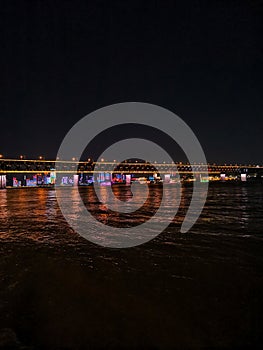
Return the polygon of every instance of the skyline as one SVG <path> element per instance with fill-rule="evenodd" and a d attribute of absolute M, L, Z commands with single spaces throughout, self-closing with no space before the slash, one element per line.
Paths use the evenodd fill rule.
<path fill-rule="evenodd" d="M 233 3 L 221 3 L 211 2 L 204 4 L 197 2 L 187 5 L 169 1 L 164 5 L 157 1 L 144 5 L 138 1 L 123 3 L 119 0 L 110 5 L 100 2 L 58 3 L 50 1 L 34 3 L 15 1 L 3 3 L 0 16 L 1 38 L 1 58 L 2 76 L 0 84 L 1 94 L 1 130 L 0 153 L 12 157 L 22 154 L 37 157 L 42 154 L 49 158 L 55 158 L 59 145 L 70 128 L 80 119 L 92 111 L 114 103 L 133 101 L 147 102 L 167 108 L 182 118 L 192 129 L 201 143 L 208 162 L 229 163 L 260 164 L 262 160 L 261 145 L 261 136 L 263 128 L 262 111 L 262 42 L 261 38 L 262 20 L 262 4 L 256 1 Z M 115 140 L 136 135 L 157 139 L 160 143 L 170 149 L 171 141 L 153 130 L 138 129 L 122 130 L 117 128 L 111 130 L 91 145 L 94 158 L 107 146 L 104 139 Z M 181 161 L 180 153 L 177 149 L 177 159 Z"/>

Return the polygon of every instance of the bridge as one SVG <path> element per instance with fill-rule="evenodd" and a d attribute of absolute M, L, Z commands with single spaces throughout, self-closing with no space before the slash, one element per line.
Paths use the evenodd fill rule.
<path fill-rule="evenodd" d="M 143 162 L 132 160 L 127 160 L 120 163 L 116 161 L 111 162 L 102 160 L 95 162 L 90 159 L 86 161 L 69 160 L 21 159 L 6 159 L 0 158 L 0 188 L 8 186 L 18 187 L 23 186 L 50 186 L 56 183 L 64 185 L 82 185 L 91 184 L 96 181 L 102 184 L 123 183 L 134 181 L 158 182 L 164 180 L 168 182 L 189 181 L 224 181 L 228 180 L 245 181 L 257 181 L 263 179 L 263 165 L 237 165 L 197 164 L 181 163 L 183 162 L 171 163 Z"/>

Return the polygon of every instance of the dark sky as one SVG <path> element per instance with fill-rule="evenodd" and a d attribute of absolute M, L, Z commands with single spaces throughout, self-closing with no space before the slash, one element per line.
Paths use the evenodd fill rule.
<path fill-rule="evenodd" d="M 15 1 L 1 1 L 0 14 L 0 65 L 1 69 L 0 90 L 0 105 L 1 125 L 0 152 L 7 157 L 15 157 L 22 153 L 31 158 L 43 154 L 47 158 L 55 156 L 60 143 L 68 130 L 81 118 L 93 110 L 116 102 L 135 101 L 148 102 L 168 108 L 185 120 L 197 135 L 210 162 L 231 163 L 263 163 L 262 136 L 263 129 L 262 68 L 262 35 L 263 2 L 258 0 L 242 1 L 104 1 L 59 1 L 53 0 Z M 161 143 L 166 141 L 160 136 Z"/>

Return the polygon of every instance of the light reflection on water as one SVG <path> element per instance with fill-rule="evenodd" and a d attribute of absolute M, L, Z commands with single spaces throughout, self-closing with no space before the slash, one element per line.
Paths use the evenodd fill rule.
<path fill-rule="evenodd" d="M 26 189 L 8 189 L 0 191 L 0 238 L 9 240 L 30 239 L 42 242 L 55 243 L 61 243 L 79 239 L 78 235 L 73 232 L 64 219 L 57 204 L 55 191 L 51 189 L 37 188 L 28 188 Z M 190 232 L 201 234 L 217 234 L 251 236 L 262 237 L 263 213 L 263 195 L 262 187 L 258 185 L 250 186 L 219 184 L 210 186 L 205 207 L 201 216 Z M 154 212 L 154 208 L 158 208 L 161 198 L 161 188 L 156 187 L 151 190 L 149 197 L 142 209 L 132 214 L 115 215 L 107 213 L 107 208 L 99 203 L 90 187 L 80 189 L 82 199 L 89 209 L 99 220 L 106 224 L 128 223 L 132 225 L 141 223 L 150 218 Z M 192 191 L 190 187 L 182 187 L 172 186 L 168 189 L 170 198 L 178 195 L 181 190 L 181 205 L 172 225 L 166 231 L 168 241 L 178 232 L 191 198 Z M 79 206 L 77 188 L 65 189 L 65 195 L 71 195 L 71 204 L 74 214 L 74 220 L 78 220 Z M 115 194 L 125 200 L 125 196 L 130 197 L 131 193 L 126 187 L 115 187 Z M 107 189 L 102 189 L 103 196 L 107 201 Z M 165 209 L 167 213 L 173 210 L 168 204 Z"/>

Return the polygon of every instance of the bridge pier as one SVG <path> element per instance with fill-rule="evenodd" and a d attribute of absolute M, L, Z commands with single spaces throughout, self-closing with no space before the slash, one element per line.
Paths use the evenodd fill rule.
<path fill-rule="evenodd" d="M 0 175 L 0 189 L 2 189 L 6 188 L 6 175 Z"/>
<path fill-rule="evenodd" d="M 197 182 L 201 182 L 202 180 L 202 175 L 199 173 L 195 174 L 194 178 L 195 176 L 195 181 Z"/>
<path fill-rule="evenodd" d="M 226 177 L 226 174 L 222 173 L 220 175 L 220 180 L 224 182 Z"/>
<path fill-rule="evenodd" d="M 79 182 L 79 176 L 80 175 L 77 174 L 73 175 L 73 185 L 74 187 L 78 186 Z"/>
<path fill-rule="evenodd" d="M 246 182 L 247 180 L 247 174 L 246 173 L 242 173 L 241 176 L 241 180 L 242 182 Z"/>

